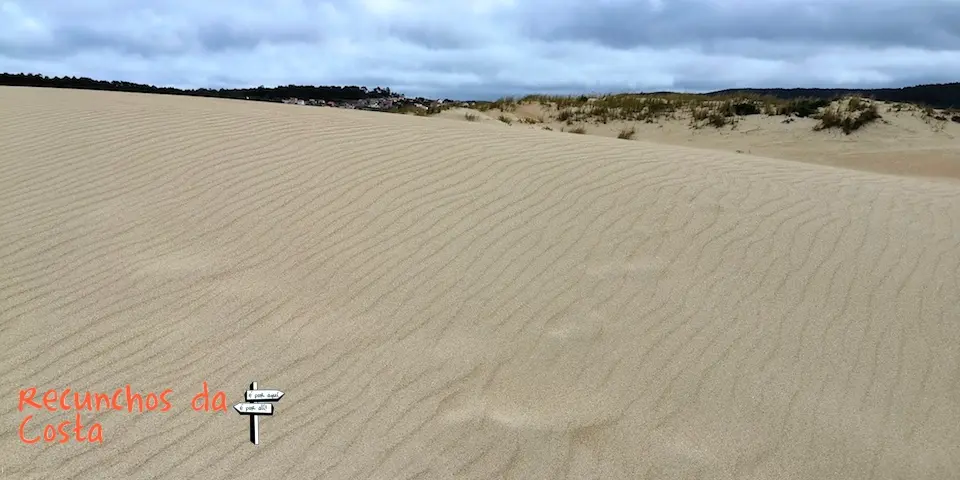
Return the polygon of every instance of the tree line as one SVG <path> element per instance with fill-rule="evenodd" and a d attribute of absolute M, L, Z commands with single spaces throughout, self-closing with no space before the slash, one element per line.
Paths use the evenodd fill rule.
<path fill-rule="evenodd" d="M 879 101 L 918 104 L 941 109 L 954 108 L 960 108 L 960 82 L 956 83 L 930 84 L 898 88 L 860 89 L 795 88 L 788 88 L 760 89 L 756 88 L 723 90 L 709 93 L 708 95 L 726 95 L 736 93 L 747 93 L 772 96 L 784 100 L 790 100 L 802 98 L 810 98 L 828 100 L 844 96 L 861 96 L 867 98 L 872 98 Z"/>
<path fill-rule="evenodd" d="M 291 85 L 272 87 L 222 89 L 182 89 L 171 87 L 162 87 L 123 81 L 96 80 L 86 77 L 50 77 L 38 74 L 13 73 L 1 73 L 0 85 L 83 89 L 228 98 L 279 102 L 287 98 L 310 99 L 328 101 L 357 100 L 388 97 L 396 94 L 388 88 L 377 87 L 372 90 L 362 86 L 325 86 Z M 771 96 L 786 100 L 809 98 L 828 100 L 847 95 L 855 95 L 872 98 L 881 101 L 919 104 L 937 108 L 960 108 L 960 82 L 941 84 L 930 84 L 899 88 L 861 89 L 797 88 L 779 88 L 765 89 L 755 88 L 722 90 L 708 93 L 707 95 L 727 95 L 735 93 L 747 93 Z"/>
<path fill-rule="evenodd" d="M 243 99 L 278 102 L 288 98 L 310 99 L 328 101 L 357 100 L 388 97 L 395 94 L 390 89 L 377 87 L 373 89 L 361 86 L 325 86 L 291 85 L 272 87 L 261 86 L 254 88 L 216 89 L 201 88 L 197 89 L 182 89 L 171 87 L 162 87 L 123 81 L 113 81 L 97 80 L 86 77 L 51 77 L 39 74 L 11 73 L 1 73 L 0 78 L 0 85 L 9 86 L 44 87 L 164 94 Z"/>

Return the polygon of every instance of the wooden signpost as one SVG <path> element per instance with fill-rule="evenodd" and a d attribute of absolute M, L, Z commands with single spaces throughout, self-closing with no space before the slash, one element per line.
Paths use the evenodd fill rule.
<path fill-rule="evenodd" d="M 256 382 L 251 382 L 250 389 L 245 392 L 245 402 L 234 405 L 235 410 L 241 414 L 250 416 L 250 441 L 256 445 L 259 445 L 259 415 L 273 415 L 274 411 L 274 407 L 272 403 L 262 403 L 265 402 L 274 402 L 278 401 L 283 397 L 284 393 L 278 390 L 259 390 Z"/>

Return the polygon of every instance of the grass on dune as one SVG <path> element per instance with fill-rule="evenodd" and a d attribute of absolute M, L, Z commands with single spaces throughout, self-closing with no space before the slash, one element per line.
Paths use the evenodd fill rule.
<path fill-rule="evenodd" d="M 565 130 L 572 133 L 586 133 L 585 125 L 615 122 L 629 122 L 656 123 L 662 120 L 688 119 L 692 128 L 735 128 L 742 118 L 758 115 L 785 117 L 781 123 L 791 123 L 799 119 L 817 120 L 812 130 L 819 131 L 837 129 L 849 134 L 882 119 L 877 102 L 869 98 L 854 96 L 837 97 L 832 99 L 810 98 L 781 99 L 776 97 L 749 93 L 733 93 L 725 95 L 713 95 L 682 93 L 620 93 L 590 96 L 528 95 L 520 98 L 508 96 L 492 101 L 475 103 L 474 108 L 481 111 L 497 111 L 501 122 L 508 124 L 515 122 L 531 125 L 557 122 L 573 128 Z M 895 103 L 886 105 L 886 112 L 913 112 L 932 125 L 942 126 L 948 122 L 960 123 L 960 110 L 938 110 L 920 105 Z M 518 111 L 519 107 L 526 104 L 540 105 L 542 114 L 535 116 L 514 113 L 515 118 L 505 115 Z M 636 127 L 629 127 L 620 131 L 617 138 L 628 139 L 635 135 Z M 478 117 L 467 113 L 466 120 L 477 121 Z M 429 115 L 436 112 L 415 111 L 419 115 Z"/>
<path fill-rule="evenodd" d="M 816 116 L 819 122 L 813 129 L 817 131 L 832 129 L 840 129 L 843 133 L 848 135 L 866 125 L 877 121 L 882 118 L 875 104 L 863 105 L 858 103 L 856 109 L 851 109 L 848 102 L 848 109 L 843 109 L 836 107 L 828 108 Z"/>
<path fill-rule="evenodd" d="M 788 117 L 783 123 L 789 123 L 794 118 L 809 118 L 819 120 L 814 130 L 840 129 L 847 134 L 881 118 L 875 102 L 859 97 L 836 98 L 831 100 L 815 98 L 780 99 L 776 97 L 752 94 L 711 95 L 680 93 L 622 93 L 616 94 L 588 96 L 529 95 L 521 98 L 505 97 L 485 104 L 483 108 L 513 113 L 522 104 L 539 104 L 547 114 L 547 118 L 540 118 L 538 122 L 555 121 L 571 126 L 581 125 L 567 131 L 575 133 L 583 129 L 583 124 L 604 124 L 615 121 L 654 123 L 666 119 L 688 118 L 692 128 L 736 126 L 741 118 L 756 115 L 781 116 Z M 635 129 L 629 135 L 625 129 L 618 138 L 631 138 Z M 946 120 L 947 116 L 939 115 L 932 118 Z M 527 119 L 520 119 L 524 123 L 535 123 Z"/>

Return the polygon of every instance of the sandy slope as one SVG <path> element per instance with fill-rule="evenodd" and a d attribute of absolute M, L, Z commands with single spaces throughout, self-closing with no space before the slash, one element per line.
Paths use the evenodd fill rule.
<path fill-rule="evenodd" d="M 0 443 L 3 478 L 705 478 L 959 478 L 960 468 L 960 191 L 958 185 L 711 151 L 397 115 L 220 100 L 77 91 L 1 88 L 0 98 Z M 166 413 L 86 412 L 83 420 L 103 423 L 104 444 L 24 445 L 18 438 L 17 391 L 28 386 L 109 392 L 128 383 L 141 392 L 173 389 L 173 409 Z M 275 416 L 262 420 L 262 445 L 248 443 L 246 422 L 238 414 L 193 412 L 188 403 L 204 380 L 237 403 L 251 380 L 287 392 Z M 56 423 L 73 415 L 34 410 L 38 421 Z"/>
<path fill-rule="evenodd" d="M 794 118 L 785 124 L 785 116 L 756 115 L 740 117 L 736 126 L 691 128 L 689 115 L 678 114 L 674 119 L 659 119 L 654 123 L 614 120 L 604 123 L 597 121 L 569 124 L 551 119 L 556 117 L 557 109 L 533 103 L 521 104 L 515 111 L 505 112 L 495 109 L 483 113 L 474 112 L 481 121 L 496 120 L 501 115 L 514 120 L 511 128 L 551 129 L 556 132 L 565 132 L 577 127 L 584 127 L 586 134 L 615 138 L 624 130 L 634 129 L 633 139 L 672 145 L 714 149 L 737 153 L 743 153 L 890 174 L 918 176 L 934 179 L 960 181 L 960 123 L 925 117 L 919 109 L 909 105 L 898 111 L 890 104 L 878 102 L 882 119 L 847 136 L 838 130 L 814 132 L 813 127 L 819 122 L 811 118 Z M 452 110 L 439 115 L 464 121 L 464 113 Z M 543 119 L 545 123 L 521 124 L 523 119 Z M 946 119 L 954 114 L 942 112 Z"/>

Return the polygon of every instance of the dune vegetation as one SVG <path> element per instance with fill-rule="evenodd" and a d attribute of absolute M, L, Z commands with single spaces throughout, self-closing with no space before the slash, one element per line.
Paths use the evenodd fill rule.
<path fill-rule="evenodd" d="M 877 102 L 871 99 L 853 96 L 830 100 L 815 98 L 781 99 L 771 96 L 748 94 L 738 94 L 722 96 L 678 93 L 638 94 L 623 93 L 597 96 L 562 96 L 532 95 L 520 98 L 505 97 L 489 102 L 475 102 L 475 110 L 501 112 L 499 119 L 505 123 L 503 114 L 517 111 L 523 105 L 539 105 L 545 113 L 539 120 L 561 122 L 571 126 L 579 124 L 605 124 L 616 121 L 654 123 L 665 120 L 687 120 L 691 128 L 718 127 L 734 127 L 740 118 L 754 115 L 781 116 L 788 118 L 812 118 L 820 121 L 814 129 L 818 131 L 837 128 L 848 134 L 882 118 Z M 918 111 L 929 111 L 931 116 L 942 115 L 924 106 L 907 105 Z M 625 129 L 623 138 L 630 138 Z"/>

